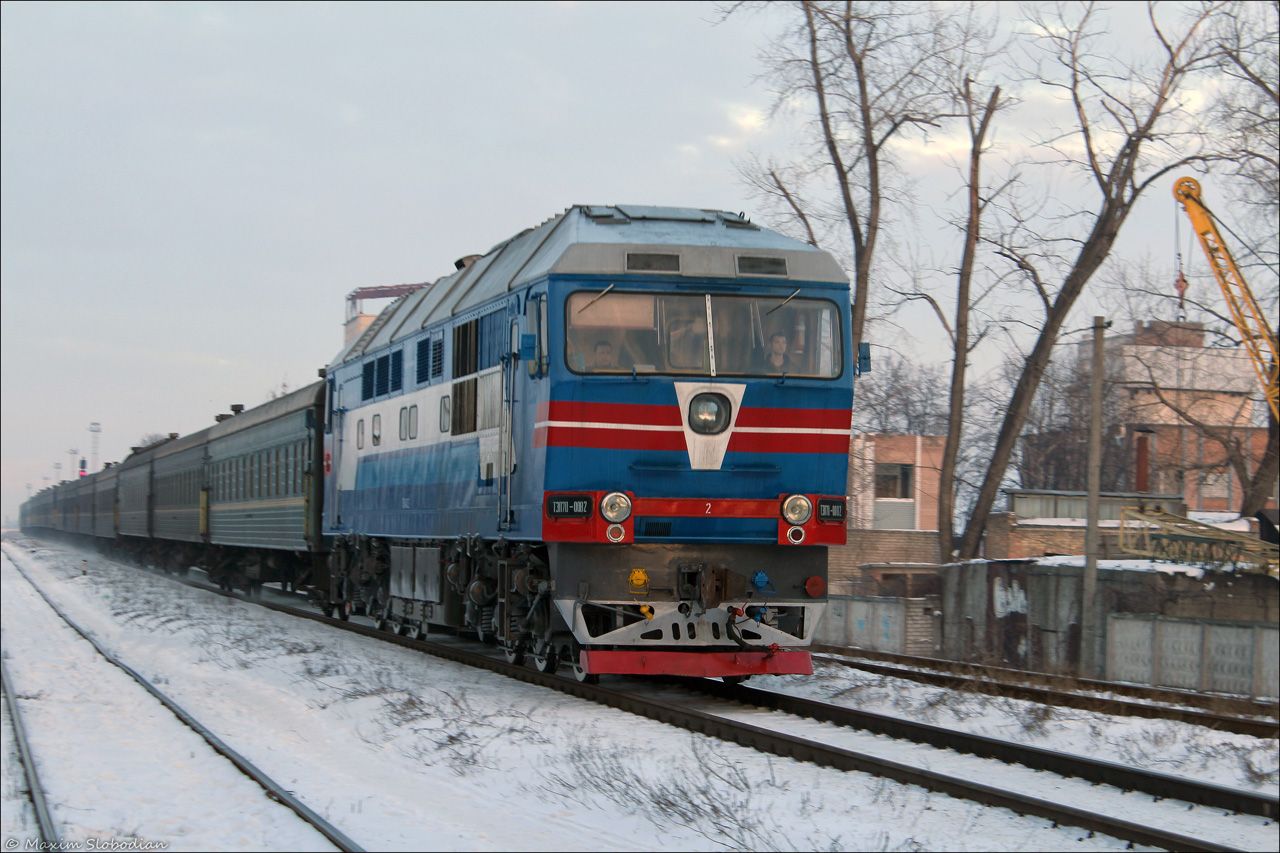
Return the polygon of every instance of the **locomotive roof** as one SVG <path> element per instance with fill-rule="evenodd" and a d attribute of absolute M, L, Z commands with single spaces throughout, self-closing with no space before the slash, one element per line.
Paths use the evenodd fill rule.
<path fill-rule="evenodd" d="M 753 224 L 741 215 L 717 210 L 626 205 L 611 206 L 577 205 L 499 244 L 467 266 L 389 304 L 366 332 L 335 356 L 334 364 L 352 360 L 412 335 L 426 327 L 485 303 L 551 273 L 620 275 L 626 272 L 627 252 L 648 251 L 681 254 L 680 275 L 703 277 L 738 277 L 735 258 L 745 250 L 787 260 L 787 275 L 769 279 L 846 284 L 847 277 L 828 252 Z"/>

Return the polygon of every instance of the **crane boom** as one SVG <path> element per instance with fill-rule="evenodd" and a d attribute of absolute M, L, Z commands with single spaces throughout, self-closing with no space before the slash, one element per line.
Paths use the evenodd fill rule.
<path fill-rule="evenodd" d="M 1273 417 L 1280 421 L 1280 347 L 1267 319 L 1220 235 L 1213 216 L 1201 200 L 1200 183 L 1192 177 L 1181 177 L 1174 183 L 1173 194 L 1188 216 L 1226 301 L 1233 321 L 1249 354 Z"/>

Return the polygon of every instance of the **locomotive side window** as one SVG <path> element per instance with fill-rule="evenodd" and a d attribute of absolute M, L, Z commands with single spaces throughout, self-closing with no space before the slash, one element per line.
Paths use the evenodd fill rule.
<path fill-rule="evenodd" d="M 459 378 L 476 372 L 478 361 L 478 330 L 479 324 L 477 320 L 473 320 L 455 327 L 453 331 L 453 378 Z"/>
<path fill-rule="evenodd" d="M 453 391 L 452 418 L 451 429 L 453 434 L 457 435 L 475 432 L 477 423 L 477 382 L 475 378 L 454 382 Z"/>
<path fill-rule="evenodd" d="M 357 432 L 356 441 L 357 449 L 363 449 L 364 445 L 364 437 L 365 431 L 364 424 L 364 420 L 360 419 L 357 423 Z"/>
<path fill-rule="evenodd" d="M 406 441 L 409 436 L 408 424 L 409 420 L 409 416 L 408 407 L 401 407 L 399 411 L 399 440 Z"/>
<path fill-rule="evenodd" d="M 439 429 L 442 434 L 446 434 L 450 432 L 451 422 L 451 398 L 447 396 L 441 398 L 440 403 Z"/>
<path fill-rule="evenodd" d="M 371 419 L 370 437 L 372 446 L 380 446 L 381 442 L 381 414 L 374 414 Z"/>
<path fill-rule="evenodd" d="M 409 408 L 409 440 L 417 439 L 418 425 L 418 406 L 414 405 Z"/>

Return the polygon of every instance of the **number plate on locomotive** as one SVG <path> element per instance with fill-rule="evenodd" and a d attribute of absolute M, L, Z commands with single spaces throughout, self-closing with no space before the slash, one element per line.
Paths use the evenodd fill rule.
<path fill-rule="evenodd" d="M 556 495 L 548 496 L 546 502 L 546 511 L 548 516 L 552 518 L 585 518 L 590 516 L 592 512 L 592 499 L 590 495 L 580 494 L 571 494 L 569 495 Z"/>

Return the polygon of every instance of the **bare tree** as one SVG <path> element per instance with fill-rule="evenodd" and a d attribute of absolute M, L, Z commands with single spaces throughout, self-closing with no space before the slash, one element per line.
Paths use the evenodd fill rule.
<path fill-rule="evenodd" d="M 1061 8 L 1047 15 L 1032 11 L 1038 50 L 1045 67 L 1036 69 L 1039 82 L 1063 93 L 1072 108 L 1074 125 L 1044 143 L 1059 156 L 1051 165 L 1080 168 L 1097 191 L 1097 202 L 1082 236 L 1071 233 L 1071 215 L 1052 223 L 1052 231 L 1044 230 L 1015 203 L 1003 208 L 1008 220 L 1003 232 L 990 238 L 997 251 L 1020 272 L 1040 303 L 1045 315 L 1002 419 L 989 466 L 958 549 L 962 558 L 977 555 L 986 523 L 1060 332 L 1083 289 L 1109 255 L 1124 222 L 1143 193 L 1175 169 L 1206 160 L 1201 138 L 1178 101 L 1193 74 L 1206 66 L 1210 57 L 1203 31 L 1210 16 L 1223 4 L 1203 5 L 1174 32 L 1158 20 L 1154 5 L 1148 5 L 1148 22 L 1161 56 L 1154 66 L 1122 67 L 1092 51 L 1101 24 L 1091 3 L 1075 18 Z M 1057 250 L 1064 245 L 1075 251 L 1073 257 L 1063 258 Z"/>
<path fill-rule="evenodd" d="M 1225 80 L 1215 99 L 1213 114 L 1215 127 L 1219 128 L 1228 170 L 1243 188 L 1241 195 L 1244 202 L 1260 209 L 1272 234 L 1276 217 L 1280 210 L 1280 0 L 1261 2 L 1235 2 L 1215 18 L 1211 32 L 1217 51 L 1218 69 Z"/>
<path fill-rule="evenodd" d="M 878 357 L 874 371 L 859 380 L 856 388 L 853 421 L 856 432 L 894 434 L 940 435 L 947 429 L 947 412 L 945 404 L 946 381 L 941 370 L 916 363 L 890 350 L 882 357 Z"/>
<path fill-rule="evenodd" d="M 777 85 L 777 104 L 785 104 L 798 95 L 814 98 L 815 116 L 812 156 L 793 166 L 754 162 L 742 169 L 749 182 L 775 206 L 781 216 L 799 227 L 807 241 L 816 245 L 842 231 L 850 249 L 855 289 L 851 324 L 855 348 L 863 340 L 877 247 L 885 220 L 885 208 L 897 190 L 891 144 L 905 134 L 936 126 L 950 113 L 945 62 L 956 50 L 955 29 L 944 25 L 945 16 L 929 5 L 918 3 L 817 2 L 801 0 L 796 23 L 764 57 Z M 810 196 L 804 183 L 823 174 L 829 175 L 834 197 L 820 191 Z"/>

